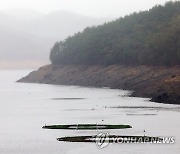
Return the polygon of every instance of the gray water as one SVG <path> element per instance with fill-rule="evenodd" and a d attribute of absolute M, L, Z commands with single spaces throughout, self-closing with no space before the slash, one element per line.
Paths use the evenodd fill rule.
<path fill-rule="evenodd" d="M 126 154 L 179 154 L 180 152 L 180 106 L 172 105 L 167 105 L 150 102 L 146 99 L 125 97 L 130 92 L 119 90 L 114 90 L 106 88 L 91 88 L 72 86 L 36 84 L 15 83 L 16 80 L 26 75 L 30 71 L 0 71 L 0 149 L 0 153 L 5 154 L 47 154 L 85 154 L 83 153 L 90 154 L 119 154 L 117 153 Z M 175 137 L 175 144 L 152 144 L 148 143 L 144 144 L 111 144 L 105 148 L 101 149 L 94 143 L 75 143 L 59 142 L 55 139 L 59 137 L 78 135 L 94 135 L 105 131 L 95 130 L 88 131 L 72 130 L 48 130 L 42 129 L 42 125 L 57 124 L 76 124 L 79 123 L 117 124 L 128 124 L 132 126 L 132 129 L 118 130 L 104 130 L 113 136 L 113 134 L 126 135 L 144 135 L 144 131 L 145 130 L 145 135 L 154 136 L 171 136 Z"/>

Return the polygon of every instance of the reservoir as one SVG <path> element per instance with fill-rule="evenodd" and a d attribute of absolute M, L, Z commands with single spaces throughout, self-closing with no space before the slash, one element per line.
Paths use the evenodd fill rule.
<path fill-rule="evenodd" d="M 131 93 L 128 91 L 105 88 L 84 87 L 59 85 L 38 84 L 24 83 L 16 83 L 15 81 L 28 74 L 31 71 L 25 70 L 1 70 L 0 73 L 0 153 L 7 154 L 50 154 L 48 153 L 57 154 L 107 154 L 119 154 L 117 153 L 126 154 L 179 154 L 180 152 L 180 121 L 180 106 L 176 105 L 172 105 L 149 102 L 149 98 L 141 98 L 127 97 Z M 175 138 L 175 143 L 171 144 L 153 144 L 149 143 L 139 144 L 110 144 L 106 147 L 101 149 L 94 143 L 81 143 L 61 142 L 57 141 L 57 138 L 68 136 L 81 136 L 96 135 L 103 132 L 105 132 L 111 135 L 141 135 L 156 136 L 171 137 Z M 109 130 L 57 130 L 42 129 L 43 125 L 64 124 L 87 124 L 127 124 L 132 126 L 133 128 L 116 130 L 117 129 Z"/>

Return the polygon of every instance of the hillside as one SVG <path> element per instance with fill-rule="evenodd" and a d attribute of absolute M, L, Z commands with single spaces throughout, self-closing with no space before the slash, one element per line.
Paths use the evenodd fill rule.
<path fill-rule="evenodd" d="M 45 66 L 36 71 L 32 72 L 27 76 L 19 80 L 19 82 L 30 82 L 52 84 L 79 85 L 85 86 L 108 87 L 129 90 L 133 91 L 132 96 L 151 98 L 151 101 L 174 104 L 180 104 L 180 22 L 180 2 L 176 1 L 177 2 L 169 2 L 162 6 L 157 6 L 147 11 L 132 14 L 123 18 L 117 20 L 100 26 L 90 27 L 86 28 L 85 30 L 67 38 L 64 41 L 56 42 L 51 51 L 50 55 L 51 65 Z"/>
<path fill-rule="evenodd" d="M 132 14 L 124 17 L 117 20 L 100 26 L 90 27 L 86 28 L 83 32 L 79 33 L 67 38 L 65 41 L 56 42 L 54 46 L 51 51 L 50 58 L 52 64 L 86 64 L 90 65 L 95 64 L 105 65 L 120 64 L 137 65 L 141 64 L 152 65 L 175 65 L 180 64 L 180 1 L 174 2 L 168 2 L 163 6 L 159 5 L 154 7 L 150 10 Z"/>
<path fill-rule="evenodd" d="M 96 65 L 91 66 L 85 65 L 57 65 L 59 66 L 52 65 L 48 65 L 40 68 L 39 70 L 31 72 L 29 75 L 19 80 L 18 82 L 36 83 L 40 83 L 60 85 L 78 85 L 85 86 L 106 87 L 115 88 L 134 91 L 131 96 L 151 98 L 151 102 L 152 101 L 163 103 L 176 104 L 180 104 L 180 66 L 171 67 L 157 66 L 144 66 L 146 65 L 138 66 L 134 66 L 112 65 L 108 66 Z"/>

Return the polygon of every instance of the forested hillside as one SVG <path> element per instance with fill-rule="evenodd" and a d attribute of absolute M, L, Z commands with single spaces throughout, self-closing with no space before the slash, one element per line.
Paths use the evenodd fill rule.
<path fill-rule="evenodd" d="M 90 65 L 97 64 L 107 65 L 116 64 L 125 64 L 136 65 L 140 64 L 153 65 L 175 65 L 180 64 L 180 0 L 175 2 L 169 2 L 162 6 L 158 5 L 147 11 L 132 14 L 124 17 L 112 22 L 106 23 L 104 25 L 86 28 L 83 32 L 79 32 L 63 41 L 59 42 L 56 42 L 50 53 L 50 59 L 53 64 L 86 64 Z"/>

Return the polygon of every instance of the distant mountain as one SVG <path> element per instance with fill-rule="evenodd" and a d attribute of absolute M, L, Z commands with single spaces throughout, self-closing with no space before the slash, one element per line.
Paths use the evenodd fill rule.
<path fill-rule="evenodd" d="M 21 20 L 30 21 L 38 18 L 43 17 L 44 14 L 34 10 L 28 9 L 14 9 L 12 10 L 6 10 L 5 13 L 17 19 Z"/>
<path fill-rule="evenodd" d="M 31 33 L 41 35 L 39 36 L 46 37 L 50 37 L 62 39 L 77 32 L 81 31 L 88 26 L 90 26 L 102 24 L 105 22 L 112 20 L 113 19 L 101 18 L 95 18 L 87 17 L 77 14 L 71 12 L 63 11 L 57 11 L 46 15 L 41 18 L 39 18 L 28 24 L 27 26 L 32 30 Z"/>
<path fill-rule="evenodd" d="M 0 12 L 0 68 L 2 68 L 2 62 L 4 68 L 7 60 L 7 67 L 12 66 L 8 63 L 12 61 L 14 67 L 17 61 L 17 66 L 21 60 L 21 63 L 28 60 L 30 64 L 33 62 L 37 64 L 40 63 L 37 67 L 41 65 L 49 62 L 49 52 L 52 46 L 56 40 L 64 40 L 67 36 L 72 35 L 77 32 L 82 31 L 85 27 L 95 25 L 101 24 L 112 19 L 95 18 L 85 17 L 78 14 L 73 13 L 64 11 L 59 11 L 55 12 L 45 15 L 29 10 L 25 11 L 23 10 L 10 11 L 5 13 Z"/>

